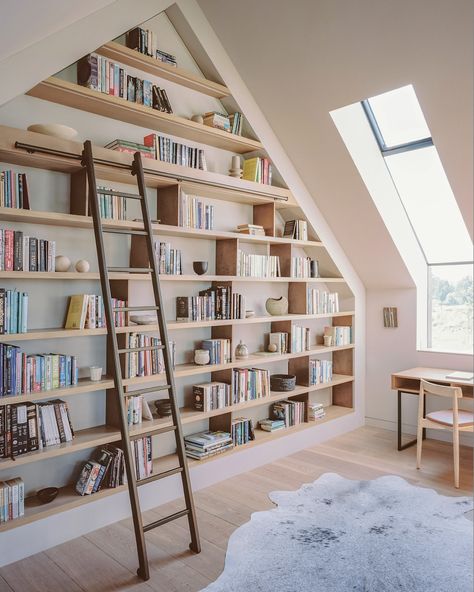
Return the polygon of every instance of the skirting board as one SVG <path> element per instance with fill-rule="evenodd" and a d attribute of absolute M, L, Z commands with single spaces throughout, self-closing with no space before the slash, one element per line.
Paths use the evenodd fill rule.
<path fill-rule="evenodd" d="M 2 552 L 0 556 L 0 566 L 6 565 L 131 516 L 128 492 L 122 492 L 113 496 L 93 502 L 65 512 L 2 533 Z M 356 412 L 320 425 L 316 424 L 311 428 L 246 449 L 227 457 L 218 458 L 214 461 L 191 467 L 192 490 L 197 491 L 218 482 L 268 463 L 298 451 L 315 445 L 364 425 L 364 417 Z M 146 485 L 140 488 L 140 499 L 143 512 L 173 500 L 181 496 L 181 481 L 178 475 L 170 478 Z"/>

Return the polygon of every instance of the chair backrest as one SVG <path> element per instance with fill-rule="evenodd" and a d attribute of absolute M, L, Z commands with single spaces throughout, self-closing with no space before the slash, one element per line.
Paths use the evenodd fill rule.
<path fill-rule="evenodd" d="M 462 389 L 459 387 L 446 386 L 434 384 L 424 380 L 421 380 L 420 395 L 425 394 L 432 394 L 438 396 L 447 397 L 453 399 L 457 399 L 462 398 Z"/>

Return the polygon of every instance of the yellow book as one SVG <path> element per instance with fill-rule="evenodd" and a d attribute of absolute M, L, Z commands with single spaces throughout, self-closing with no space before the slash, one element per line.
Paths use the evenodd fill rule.
<path fill-rule="evenodd" d="M 242 177 L 243 179 L 255 182 L 259 182 L 260 164 L 260 158 L 258 157 L 248 159 L 244 160 L 243 167 L 243 172 Z"/>
<path fill-rule="evenodd" d="M 67 316 L 65 326 L 66 329 L 82 329 L 85 327 L 85 323 L 89 297 L 86 294 L 72 295 L 70 298 Z"/>

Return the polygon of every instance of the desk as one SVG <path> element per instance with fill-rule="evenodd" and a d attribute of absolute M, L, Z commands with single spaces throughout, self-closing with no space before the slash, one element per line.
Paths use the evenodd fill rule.
<path fill-rule="evenodd" d="M 463 393 L 463 397 L 469 398 L 473 398 L 474 384 L 472 380 L 454 380 L 447 378 L 447 375 L 452 374 L 454 370 L 435 368 L 416 367 L 403 371 L 392 374 L 391 379 L 391 388 L 397 391 L 398 398 L 397 417 L 397 433 L 398 437 L 397 444 L 398 451 L 403 450 L 417 443 L 415 438 L 409 442 L 402 444 L 402 393 L 414 395 L 419 395 L 420 387 L 420 382 L 422 379 L 436 384 L 461 387 Z M 423 439 L 427 438 L 425 428 L 423 431 Z"/>

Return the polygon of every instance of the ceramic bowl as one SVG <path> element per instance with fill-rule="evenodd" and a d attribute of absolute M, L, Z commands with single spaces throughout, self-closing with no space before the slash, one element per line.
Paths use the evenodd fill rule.
<path fill-rule="evenodd" d="M 207 272 L 208 268 L 208 262 L 206 261 L 194 261 L 193 264 L 193 269 L 196 274 L 201 275 L 205 274 Z"/>
<path fill-rule="evenodd" d="M 78 134 L 77 130 L 68 126 L 60 124 L 34 124 L 27 127 L 28 131 L 36 132 L 62 139 L 69 140 L 73 140 Z"/>
<path fill-rule="evenodd" d="M 283 392 L 287 392 L 291 391 L 295 389 L 296 381 L 296 376 L 288 374 L 275 374 L 270 376 L 270 387 L 272 391 Z"/>
<path fill-rule="evenodd" d="M 157 319 L 155 315 L 131 315 L 130 320 L 134 323 L 138 325 L 150 325 L 156 323 L 157 323 Z"/>
<path fill-rule="evenodd" d="M 166 417 L 171 415 L 171 403 L 169 399 L 159 399 L 154 402 L 155 407 L 157 412 L 160 417 Z"/>
<path fill-rule="evenodd" d="M 60 490 L 56 487 L 47 487 L 36 492 L 36 496 L 42 504 L 46 504 L 52 502 L 57 496 Z"/>

